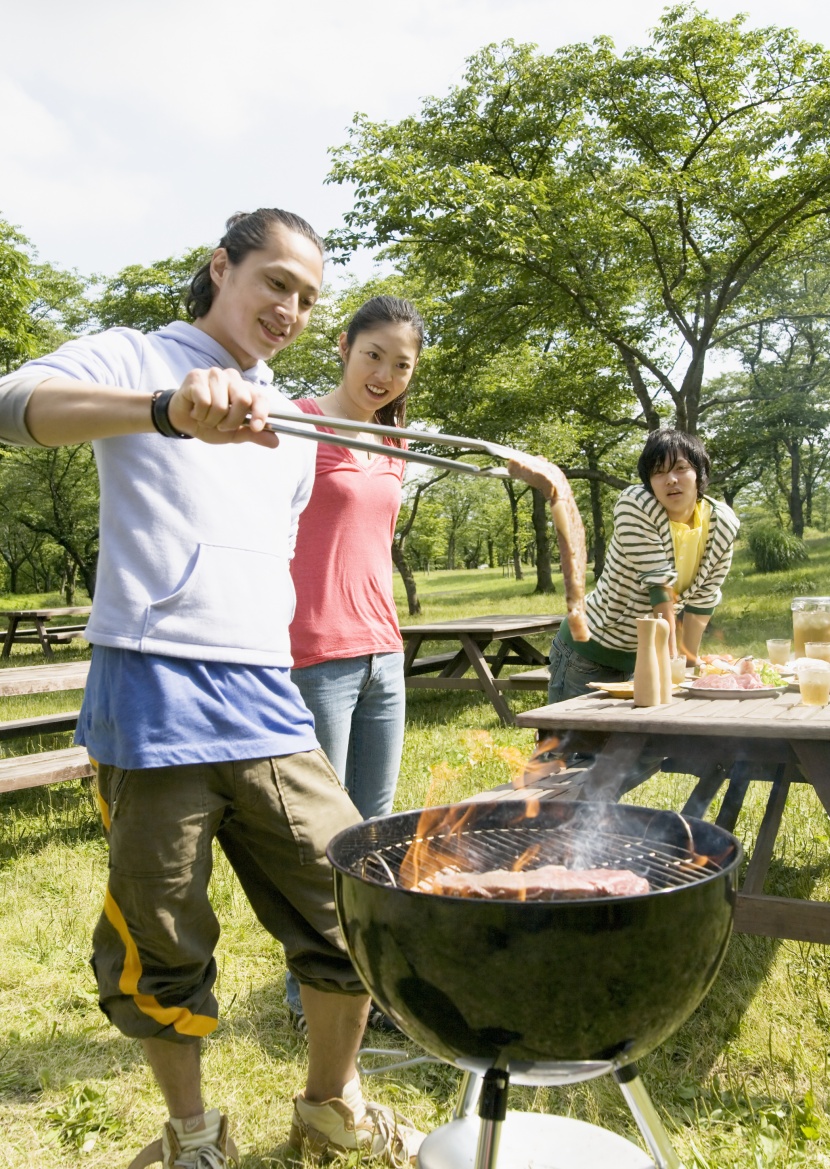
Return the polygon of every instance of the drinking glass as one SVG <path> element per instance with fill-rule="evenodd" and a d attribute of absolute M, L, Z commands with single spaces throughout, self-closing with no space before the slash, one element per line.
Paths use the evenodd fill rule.
<path fill-rule="evenodd" d="M 671 668 L 671 680 L 674 685 L 680 684 L 685 681 L 686 675 L 687 664 L 685 655 L 670 658 Z"/>
<path fill-rule="evenodd" d="M 830 669 L 815 667 L 805 667 L 799 670 L 798 678 L 802 704 L 814 706 L 824 706 L 830 702 Z"/>
<path fill-rule="evenodd" d="M 805 642 L 806 657 L 821 660 L 830 664 L 830 642 Z"/>
<path fill-rule="evenodd" d="M 768 639 L 766 643 L 768 660 L 775 665 L 785 665 L 789 659 L 791 647 L 791 639 Z"/>

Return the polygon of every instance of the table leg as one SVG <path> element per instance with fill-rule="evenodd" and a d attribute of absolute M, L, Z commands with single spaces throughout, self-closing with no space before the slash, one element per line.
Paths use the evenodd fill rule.
<path fill-rule="evenodd" d="M 713 764 L 699 778 L 695 787 L 682 809 L 682 815 L 700 818 L 704 816 L 722 785 L 725 777 L 724 772 L 720 764 Z"/>
<path fill-rule="evenodd" d="M 418 634 L 410 636 L 405 647 L 403 667 L 404 677 L 408 676 L 411 666 L 415 659 L 423 640 L 423 635 Z"/>
<path fill-rule="evenodd" d="M 2 653 L 2 657 L 6 658 L 10 656 L 12 645 L 14 641 L 16 631 L 20 618 L 18 617 L 8 617 L 8 625 L 4 641 Z"/>
<path fill-rule="evenodd" d="M 53 652 L 47 636 L 44 623 L 41 618 L 35 618 L 35 623 L 38 636 L 45 656 L 48 657 L 53 657 Z"/>
<path fill-rule="evenodd" d="M 546 655 L 531 644 L 525 637 L 518 637 L 505 638 L 505 644 L 509 645 L 523 661 L 528 664 L 548 665 L 549 659 Z"/>
<path fill-rule="evenodd" d="M 807 779 L 813 786 L 826 811 L 830 814 L 830 753 L 826 742 L 802 740 L 791 743 Z"/>
<path fill-rule="evenodd" d="M 508 725 L 513 725 L 514 719 L 512 712 L 496 686 L 492 673 L 479 645 L 467 634 L 461 633 L 460 639 L 466 653 L 481 683 L 482 687 L 496 710 L 502 722 Z"/>
<path fill-rule="evenodd" d="M 503 640 L 500 644 L 491 666 L 491 672 L 494 677 L 498 677 L 503 666 L 505 658 L 508 656 L 511 648 L 507 640 Z M 481 648 L 484 649 L 483 645 Z"/>
<path fill-rule="evenodd" d="M 730 769 L 728 786 L 718 815 L 715 821 L 716 825 L 725 829 L 733 833 L 745 799 L 751 779 L 747 762 L 739 761 Z"/>
<path fill-rule="evenodd" d="M 773 852 L 776 838 L 782 820 L 790 784 L 789 779 L 785 777 L 785 765 L 778 765 L 776 779 L 774 779 L 759 833 L 752 854 L 741 890 L 745 894 L 761 894 Z"/>

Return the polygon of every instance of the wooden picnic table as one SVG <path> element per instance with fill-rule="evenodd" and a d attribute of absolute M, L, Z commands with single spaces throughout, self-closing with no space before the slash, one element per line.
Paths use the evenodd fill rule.
<path fill-rule="evenodd" d="M 75 616 L 89 616 L 92 606 L 79 606 L 81 607 L 48 608 L 24 610 L 0 610 L 0 616 L 5 616 L 7 620 L 7 628 L 1 657 L 5 658 L 9 657 L 14 643 L 32 643 L 39 642 L 46 657 L 52 657 L 52 643 L 67 642 L 81 635 L 85 627 L 85 623 L 70 624 L 64 623 L 46 628 L 51 620 Z"/>
<path fill-rule="evenodd" d="M 578 776 L 578 799 L 616 799 L 658 770 L 697 776 L 699 780 L 682 810 L 687 815 L 703 816 L 723 784 L 729 783 L 716 823 L 732 831 L 735 827 L 749 782 L 756 780 L 771 784 L 765 812 L 737 901 L 734 927 L 740 932 L 830 944 L 830 903 L 769 896 L 763 890 L 791 783 L 810 783 L 825 809 L 830 813 L 830 707 L 804 706 L 797 692 L 786 692 L 777 697 L 742 699 L 675 698 L 669 704 L 648 708 L 635 708 L 632 701 L 589 695 L 518 714 L 516 724 L 563 736 L 561 750 L 594 755 L 594 762 Z"/>
<path fill-rule="evenodd" d="M 404 666 L 406 687 L 481 691 L 487 695 L 503 722 L 511 725 L 515 718 L 500 691 L 533 688 L 547 690 L 547 657 L 526 639 L 537 634 L 547 634 L 552 638 L 564 618 L 560 615 L 487 615 L 440 622 L 403 626 L 400 631 L 405 643 Z M 451 651 L 429 656 L 417 656 L 424 641 L 458 642 Z M 536 666 L 532 679 L 528 674 L 499 678 L 502 668 L 512 664 Z M 485 652 L 492 643 L 498 647 L 491 654 Z M 472 670 L 475 677 L 465 676 Z"/>

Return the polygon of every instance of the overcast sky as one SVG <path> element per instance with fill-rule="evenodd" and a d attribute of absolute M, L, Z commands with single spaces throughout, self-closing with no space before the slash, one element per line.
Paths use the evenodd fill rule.
<path fill-rule="evenodd" d="M 419 110 L 422 97 L 443 94 L 462 81 L 465 59 L 487 44 L 511 38 L 548 49 L 601 35 L 611 36 L 619 48 L 644 41 L 665 5 L 656 0 L 342 0 L 97 0 L 0 0 L 3 51 L 0 69 L 0 216 L 21 228 L 45 260 L 86 273 L 112 273 L 129 263 L 147 263 L 217 239 L 230 212 L 275 204 L 301 213 L 322 233 L 338 225 L 350 199 L 347 188 L 323 185 L 329 166 L 328 149 L 344 142 L 354 112 L 365 112 L 373 120 L 395 120 Z M 790 23 L 807 39 L 830 45 L 830 5 L 820 0 L 713 0 L 701 6 L 721 18 L 746 10 L 753 26 Z M 365 259 L 356 274 L 370 274 Z"/>

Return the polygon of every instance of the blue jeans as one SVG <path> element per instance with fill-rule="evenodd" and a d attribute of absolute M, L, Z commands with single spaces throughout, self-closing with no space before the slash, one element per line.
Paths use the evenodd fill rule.
<path fill-rule="evenodd" d="M 548 692 L 548 703 L 557 703 L 589 692 L 588 682 L 621 682 L 631 677 L 630 673 L 618 670 L 590 661 L 571 646 L 565 644 L 557 633 L 550 650 L 550 678 Z"/>
<path fill-rule="evenodd" d="M 405 690 L 403 672 L 403 653 L 390 652 L 346 659 L 337 659 L 294 670 L 291 676 L 314 717 L 317 737 L 338 776 L 364 820 L 391 812 L 400 768 L 405 718 Z M 289 972 L 286 978 L 286 994 L 289 1007 L 296 1013 L 302 1013 L 298 983 Z"/>

